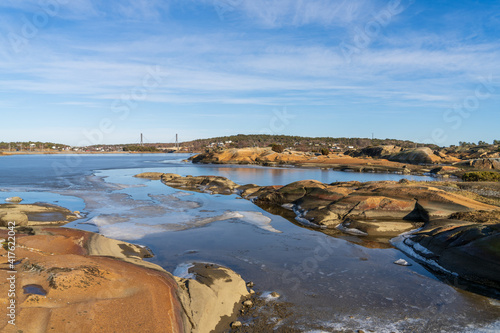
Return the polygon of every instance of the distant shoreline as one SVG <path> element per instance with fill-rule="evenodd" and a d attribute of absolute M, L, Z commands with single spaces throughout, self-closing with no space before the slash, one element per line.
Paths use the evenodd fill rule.
<path fill-rule="evenodd" d="M 0 150 L 0 156 L 23 155 L 55 155 L 78 154 L 194 154 L 190 152 L 178 152 L 180 153 L 175 152 L 169 153 L 171 152 L 142 152 L 122 151 L 100 152 L 93 151 L 91 152 L 86 152 L 64 151 L 35 151 L 31 152 L 29 151 L 1 152 Z"/>

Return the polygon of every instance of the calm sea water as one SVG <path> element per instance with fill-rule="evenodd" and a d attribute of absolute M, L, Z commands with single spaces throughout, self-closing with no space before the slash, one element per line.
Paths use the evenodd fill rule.
<path fill-rule="evenodd" d="M 58 155 L 8 156 L 0 157 L 0 202 L 12 195 L 21 196 L 27 202 L 50 202 L 85 213 L 85 218 L 72 223 L 67 226 L 98 232 L 110 237 L 146 245 L 156 254 L 151 260 L 173 273 L 177 267 L 195 261 L 212 262 L 228 266 L 255 284 L 255 290 L 261 292 L 277 291 L 283 296 L 277 301 L 291 303 L 291 315 L 280 323 L 284 326 L 292 326 L 307 332 L 336 332 L 350 329 L 380 332 L 494 332 L 499 329 L 500 307 L 498 301 L 457 289 L 438 280 L 420 265 L 385 243 L 363 242 L 356 238 L 337 238 L 299 226 L 284 218 L 273 215 L 234 195 L 226 196 L 175 190 L 156 181 L 134 178 L 135 174 L 148 171 L 172 172 L 182 175 L 219 175 L 227 177 L 240 184 L 253 183 L 261 185 L 284 184 L 303 179 L 315 179 L 325 182 L 356 180 L 362 181 L 395 180 L 408 177 L 394 174 L 361 174 L 312 169 L 195 165 L 182 162 L 188 155 L 166 154 L 132 154 L 128 155 Z M 399 257 L 409 261 L 413 266 L 404 267 L 393 264 Z M 409 177 L 416 179 L 433 180 L 430 178 Z"/>

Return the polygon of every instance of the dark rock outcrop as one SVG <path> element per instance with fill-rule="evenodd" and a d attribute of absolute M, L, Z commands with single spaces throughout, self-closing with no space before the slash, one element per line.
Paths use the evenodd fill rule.
<path fill-rule="evenodd" d="M 350 155 L 356 157 L 364 156 L 368 157 L 377 158 L 387 158 L 395 154 L 399 153 L 402 149 L 402 148 L 397 146 L 391 145 L 383 145 L 385 146 L 381 146 L 367 147 L 360 150 L 353 151 Z"/>
<path fill-rule="evenodd" d="M 442 227 L 426 228 L 407 237 L 405 244 L 411 247 L 416 254 L 425 259 L 438 265 L 431 265 L 431 268 L 435 269 L 441 273 L 454 274 L 465 280 L 482 286 L 486 286 L 500 291 L 500 223 L 480 224 L 468 224 L 468 222 L 454 222 L 457 223 Z"/>
<path fill-rule="evenodd" d="M 458 165 L 464 166 L 471 167 L 475 169 L 486 170 L 500 170 L 500 159 L 494 158 L 487 158 L 483 159 L 475 159 L 462 162 L 457 164 Z"/>

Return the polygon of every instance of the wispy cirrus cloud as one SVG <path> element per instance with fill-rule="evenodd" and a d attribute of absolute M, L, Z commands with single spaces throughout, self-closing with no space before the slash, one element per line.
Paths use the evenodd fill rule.
<path fill-rule="evenodd" d="M 343 0 L 229 0 L 205 0 L 204 3 L 213 5 L 220 15 L 222 19 L 236 16 L 240 19 L 245 19 L 256 25 L 266 28 L 293 27 L 298 27 L 308 25 L 335 26 L 347 26 L 364 19 L 378 7 L 376 6 L 384 2 L 379 1 L 357 0 L 359 1 Z"/>

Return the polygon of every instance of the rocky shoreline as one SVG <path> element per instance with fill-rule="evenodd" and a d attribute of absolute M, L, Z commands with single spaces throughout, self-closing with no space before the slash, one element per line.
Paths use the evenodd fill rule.
<path fill-rule="evenodd" d="M 329 234 L 344 234 L 367 239 L 382 237 L 392 241 L 394 245 L 432 270 L 458 277 L 465 281 L 483 286 L 491 291 L 490 295 L 496 297 L 500 289 L 500 252 L 497 247 L 500 242 L 500 198 L 497 194 L 500 188 L 499 183 L 484 183 L 480 185 L 461 182 L 411 182 L 407 180 L 359 183 L 354 181 L 326 184 L 313 180 L 298 181 L 284 186 L 258 186 L 253 184 L 239 185 L 223 177 L 211 176 L 183 177 L 175 174 L 147 173 L 136 176 L 140 177 L 161 180 L 164 184 L 178 189 L 226 195 L 236 194 L 274 213 L 289 217 L 291 213 L 295 215 L 295 221 L 305 226 L 318 228 Z"/>
<path fill-rule="evenodd" d="M 273 167 L 280 166 L 291 166 L 309 168 L 324 168 L 339 171 L 385 173 L 395 173 L 413 175 L 431 175 L 445 178 L 450 177 L 461 177 L 465 172 L 479 170 L 500 170 L 500 158 L 495 155 L 480 157 L 474 155 L 469 159 L 462 159 L 449 155 L 444 151 L 434 151 L 426 147 L 411 149 L 404 149 L 394 146 L 379 146 L 350 151 L 343 153 L 331 153 L 324 155 L 320 153 L 302 152 L 287 150 L 280 152 L 273 151 L 272 148 L 250 148 L 211 150 L 194 156 L 189 159 L 194 163 L 209 164 L 243 164 L 267 166 Z"/>
<path fill-rule="evenodd" d="M 159 266 L 142 259 L 154 256 L 150 250 L 141 246 L 108 238 L 96 233 L 60 227 L 34 226 L 28 213 L 28 220 L 15 228 L 1 227 L 0 232 L 3 246 L 0 250 L 0 303 L 6 306 L 11 302 L 8 297 L 11 286 L 7 279 L 15 269 L 16 311 L 16 326 L 8 324 L 9 317 L 0 318 L 0 331 L 5 332 L 173 332 L 203 332 L 222 331 L 231 327 L 244 303 L 251 296 L 245 282 L 238 274 L 227 268 L 213 264 L 195 263 L 186 268 L 186 277 L 175 277 Z M 57 217 L 62 212 L 68 213 L 64 208 L 51 205 L 17 205 L 0 205 L 0 215 L 11 221 L 13 209 L 18 214 L 40 210 Z M 50 225 L 53 221 L 62 224 L 79 217 L 75 214 L 68 214 L 66 220 L 44 221 Z M 9 232 L 15 231 L 15 250 L 10 249 L 8 241 Z M 16 260 L 12 260 L 13 252 Z"/>

